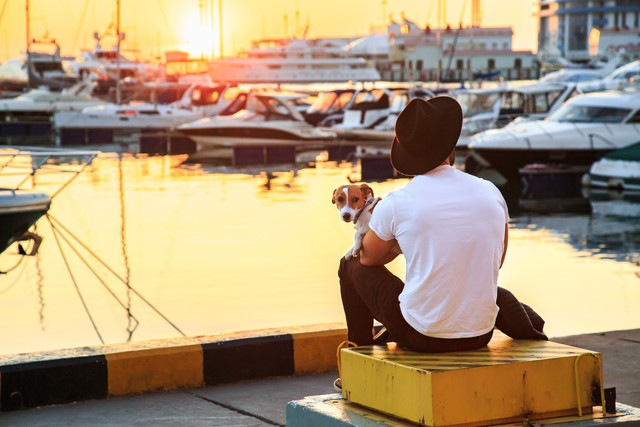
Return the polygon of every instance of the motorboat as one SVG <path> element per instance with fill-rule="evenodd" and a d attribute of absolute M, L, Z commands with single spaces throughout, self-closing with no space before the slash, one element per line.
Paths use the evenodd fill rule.
<path fill-rule="evenodd" d="M 502 94 L 506 91 L 512 90 L 507 87 L 497 87 L 495 88 L 471 88 L 457 89 L 450 92 L 450 95 L 458 101 L 461 106 L 463 114 L 463 120 L 461 134 L 457 144 L 457 149 L 465 149 L 468 143 L 468 138 L 473 135 L 479 132 L 497 127 L 498 119 L 500 115 L 502 102 Z"/>
<path fill-rule="evenodd" d="M 593 187 L 618 189 L 619 190 L 632 190 L 636 191 L 640 190 L 640 141 L 624 148 L 605 154 L 602 158 L 591 165 L 589 172 L 587 184 Z"/>
<path fill-rule="evenodd" d="M 45 86 L 54 91 L 56 91 L 73 86 L 79 81 L 79 75 L 68 68 L 60 53 L 60 46 L 53 40 L 34 40 L 28 45 L 25 66 L 28 77 L 28 87 L 33 88 Z M 33 45 L 53 46 L 54 50 L 52 53 L 35 51 Z"/>
<path fill-rule="evenodd" d="M 598 80 L 604 77 L 603 71 L 600 69 L 574 68 L 562 68 L 562 69 L 551 72 L 545 75 L 539 79 L 539 82 L 550 83 L 578 83 L 596 80 Z"/>
<path fill-rule="evenodd" d="M 186 122 L 195 120 L 204 116 L 223 114 L 229 114 L 229 107 L 238 103 L 240 92 L 237 87 L 225 84 L 217 85 L 193 85 L 187 89 L 181 99 L 169 104 L 135 102 L 126 104 L 107 104 L 85 108 L 74 114 L 57 114 L 54 118 L 55 128 L 60 129 L 73 127 L 78 128 L 143 129 L 164 129 L 173 127 Z"/>
<path fill-rule="evenodd" d="M 106 102 L 92 96 L 93 82 L 80 82 L 73 86 L 63 89 L 59 92 L 55 92 L 46 87 L 32 89 L 14 98 L 0 100 L 0 136 L 7 137 L 16 137 L 44 135 L 49 137 L 52 127 L 51 123 L 55 113 L 63 111 L 78 111 L 86 107 L 105 104 Z"/>
<path fill-rule="evenodd" d="M 345 109 L 344 116 L 342 122 L 331 127 L 335 130 L 346 131 L 350 131 L 358 129 L 371 129 L 386 120 L 391 112 L 391 108 L 395 94 L 391 90 L 384 88 L 379 88 L 360 92 L 352 104 Z"/>
<path fill-rule="evenodd" d="M 25 255 L 33 255 L 37 251 L 42 238 L 29 230 L 41 217 L 47 213 L 55 196 L 89 164 L 93 161 L 98 152 L 82 151 L 70 151 L 7 146 L 0 149 L 0 254 L 16 242 L 32 241 L 33 244 L 28 253 L 20 246 L 20 254 Z M 58 188 L 50 194 L 45 192 L 36 191 L 32 188 L 26 188 L 29 183 L 36 182 L 32 179 L 39 173 L 56 173 L 60 175 Z M 68 168 L 55 166 L 56 160 L 73 158 L 73 165 Z"/>
<path fill-rule="evenodd" d="M 461 105 L 463 112 L 463 122 L 461 136 L 457 145 L 457 149 L 466 149 L 471 136 L 483 131 L 502 127 L 514 120 L 523 120 L 542 119 L 557 109 L 566 101 L 580 92 L 575 83 L 538 83 L 516 87 L 501 86 L 494 88 L 478 88 L 453 90 L 451 94 Z"/>
<path fill-rule="evenodd" d="M 106 94 L 120 81 L 121 84 L 125 82 L 131 81 L 139 83 L 146 79 L 147 73 L 147 66 L 143 63 L 132 60 L 122 54 L 120 49 L 117 45 L 117 41 L 112 43 L 113 47 L 106 47 L 105 39 L 117 39 L 118 35 L 114 32 L 107 32 L 101 35 L 96 31 L 93 36 L 96 41 L 96 47 L 92 50 L 83 50 L 73 61 L 69 62 L 69 67 L 83 79 L 91 79 L 96 81 L 97 85 L 96 92 L 100 94 Z"/>
<path fill-rule="evenodd" d="M 30 89 L 46 87 L 53 91 L 58 91 L 72 86 L 79 82 L 79 75 L 74 72 L 60 54 L 60 47 L 54 40 L 31 40 L 23 57 L 10 59 L 0 66 L 0 88 L 12 92 L 20 93 Z"/>
<path fill-rule="evenodd" d="M 324 127 L 329 127 L 343 122 L 345 108 L 346 109 L 357 99 L 357 95 L 363 90 L 351 88 L 349 89 L 338 89 L 320 92 L 311 105 L 303 114 L 306 121 L 315 126 Z"/>
<path fill-rule="evenodd" d="M 196 142 L 197 152 L 191 157 L 195 159 L 213 157 L 231 157 L 233 148 L 242 147 L 294 146 L 302 148 L 307 148 L 333 140 L 337 137 L 334 132 L 317 128 L 306 122 L 299 111 L 295 107 L 291 101 L 308 96 L 300 93 L 257 90 L 249 92 L 245 108 L 232 115 L 208 117 L 178 126 L 177 130 Z"/>
<path fill-rule="evenodd" d="M 613 71 L 600 79 L 579 83 L 580 90 L 585 93 L 592 92 L 619 89 L 621 89 L 628 85 L 631 80 L 640 78 L 640 60 L 637 60 L 618 67 Z"/>
<path fill-rule="evenodd" d="M 387 89 L 391 92 L 389 113 L 382 121 L 378 120 L 373 126 L 373 130 L 393 132 L 395 127 L 396 119 L 411 99 L 418 98 L 426 100 L 436 97 L 436 94 L 430 90 L 419 86 L 406 89 L 404 88 L 391 88 Z"/>
<path fill-rule="evenodd" d="M 357 82 L 374 82 L 380 80 L 380 75 L 376 68 L 364 58 L 352 55 L 345 47 L 316 40 L 294 38 L 282 40 L 261 40 L 254 43 L 251 49 L 242 53 L 237 57 L 222 58 L 214 60 L 209 63 L 209 73 L 213 81 L 221 81 L 241 83 L 265 83 L 269 84 L 292 83 Z"/>
<path fill-rule="evenodd" d="M 70 112 L 62 111 L 55 114 L 53 119 L 54 127 L 58 135 L 57 142 L 61 146 L 108 143 L 113 142 L 114 132 L 120 132 L 126 135 L 132 135 L 147 131 L 166 131 L 184 123 L 190 122 L 200 118 L 220 114 L 230 114 L 241 109 L 244 105 L 245 97 L 237 87 L 228 84 L 210 85 L 193 85 L 186 91 L 181 99 L 173 103 L 167 104 L 144 103 L 140 102 L 124 104 L 107 104 L 84 108 L 79 111 Z"/>
<path fill-rule="evenodd" d="M 608 152 L 628 146 L 640 140 L 640 91 L 608 91 L 604 92 L 578 95 L 572 98 L 545 119 L 510 123 L 503 128 L 484 131 L 471 137 L 469 147 L 474 158 L 478 157 L 495 169 L 507 180 L 517 179 L 519 169 L 530 163 L 582 165 L 589 165 L 599 159 Z"/>
<path fill-rule="evenodd" d="M 426 100 L 437 96 L 433 91 L 419 86 L 408 88 L 387 88 L 365 91 L 357 95 L 354 101 L 345 111 L 343 122 L 331 127 L 341 139 L 363 141 L 376 145 L 380 142 L 387 145 L 393 140 L 395 124 L 398 116 L 411 99 L 418 98 Z"/>

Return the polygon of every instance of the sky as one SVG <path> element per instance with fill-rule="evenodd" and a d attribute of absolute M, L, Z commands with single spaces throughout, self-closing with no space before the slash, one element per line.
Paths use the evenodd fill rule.
<path fill-rule="evenodd" d="M 126 34 L 121 46 L 127 56 L 146 60 L 161 57 L 164 51 L 179 49 L 190 52 L 194 57 L 202 56 L 203 52 L 220 55 L 218 12 L 222 9 L 222 54 L 228 56 L 250 47 L 251 41 L 263 38 L 275 38 L 301 36 L 307 26 L 307 37 L 354 37 L 368 34 L 372 27 L 380 27 L 387 23 L 389 18 L 399 21 L 403 15 L 422 27 L 429 23 L 432 28 L 438 27 L 438 16 L 446 15 L 446 21 L 453 26 L 470 23 L 472 1 L 466 0 L 296 0 L 120 0 L 120 29 Z M 55 38 L 64 55 L 74 56 L 82 50 L 95 48 L 94 32 L 104 34 L 116 24 L 116 0 L 0 0 L 0 62 L 20 56 L 26 50 L 26 3 L 29 7 L 30 38 Z M 536 51 L 537 21 L 534 14 L 537 2 L 533 0 L 481 0 L 481 21 L 483 26 L 501 26 L 512 27 L 514 31 L 513 45 L 515 49 Z M 105 44 L 113 43 L 115 38 L 106 36 Z M 437 12 L 439 3 L 445 3 L 446 7 Z"/>

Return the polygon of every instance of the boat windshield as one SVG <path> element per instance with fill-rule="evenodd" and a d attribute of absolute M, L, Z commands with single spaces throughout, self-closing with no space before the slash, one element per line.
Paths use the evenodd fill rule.
<path fill-rule="evenodd" d="M 576 123 L 588 123 L 592 122 L 601 123 L 620 123 L 631 113 L 630 109 L 610 107 L 591 106 L 581 105 L 570 105 L 566 104 L 548 117 L 549 121 L 567 122 Z"/>
<path fill-rule="evenodd" d="M 459 92 L 455 97 L 461 105 L 464 117 L 466 118 L 483 113 L 493 112 L 496 104 L 500 99 L 500 94 L 495 92 L 489 93 Z"/>
<path fill-rule="evenodd" d="M 353 92 L 345 92 L 341 93 L 331 92 L 323 92 L 325 93 L 320 93 L 312 105 L 308 108 L 307 113 L 330 113 L 342 111 L 352 98 L 354 94 Z"/>
<path fill-rule="evenodd" d="M 549 92 L 531 93 L 526 99 L 525 97 L 524 108 L 525 112 L 531 114 L 540 113 L 544 113 L 548 112 L 556 101 L 562 94 L 564 90 L 560 90 L 547 91 Z"/>

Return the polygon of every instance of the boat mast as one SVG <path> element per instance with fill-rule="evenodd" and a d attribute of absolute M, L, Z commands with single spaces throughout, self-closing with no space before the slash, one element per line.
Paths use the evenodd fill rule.
<path fill-rule="evenodd" d="M 28 75 L 30 75 L 31 60 L 30 55 L 30 41 L 31 43 L 30 36 L 30 5 L 29 0 L 25 0 L 26 22 L 26 43 L 27 65 Z"/>
<path fill-rule="evenodd" d="M 222 58 L 223 56 L 223 29 L 222 8 L 222 0 L 218 0 L 218 7 L 219 11 L 218 11 L 219 33 L 219 57 Z"/>
<path fill-rule="evenodd" d="M 120 24 L 120 0 L 116 0 L 116 35 L 117 39 L 116 50 L 116 68 L 117 72 L 116 83 L 116 104 L 120 104 L 121 102 L 120 74 L 120 45 L 121 41 Z"/>

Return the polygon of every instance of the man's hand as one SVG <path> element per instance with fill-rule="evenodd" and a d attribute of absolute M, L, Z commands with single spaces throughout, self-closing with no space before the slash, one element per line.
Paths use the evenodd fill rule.
<path fill-rule="evenodd" d="M 360 264 L 367 266 L 384 265 L 395 259 L 400 253 L 397 249 L 397 241 L 394 239 L 386 241 L 377 236 L 372 230 L 369 230 L 364 237 L 360 254 Z"/>

